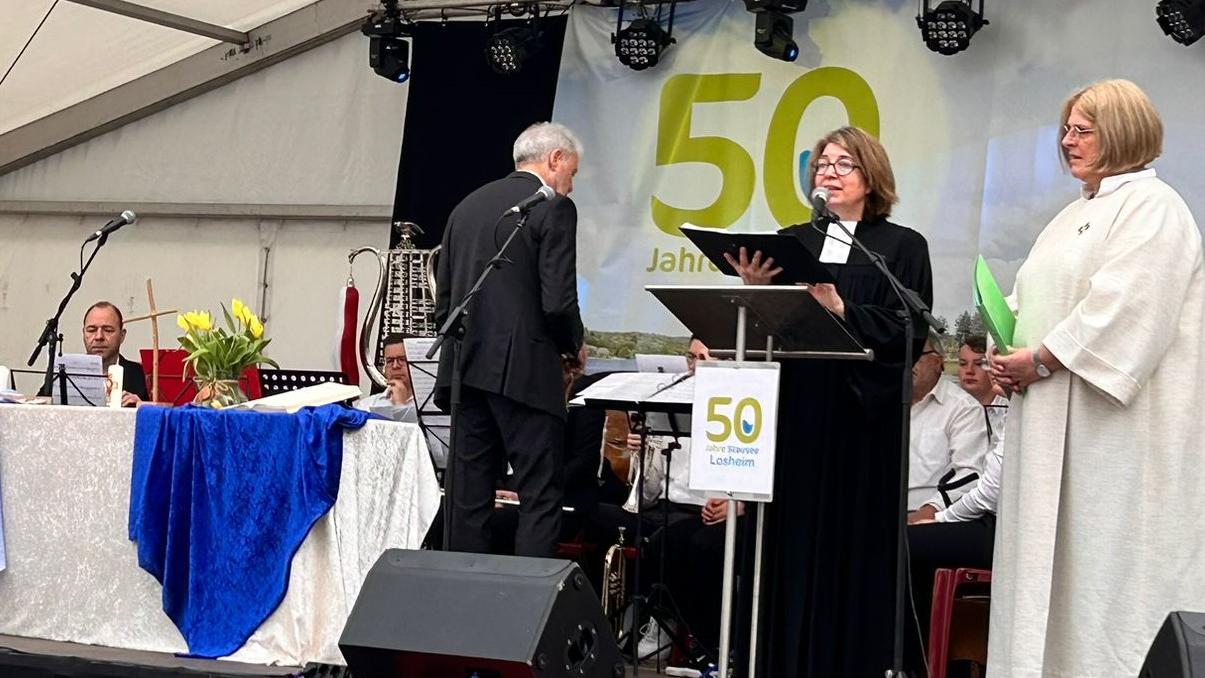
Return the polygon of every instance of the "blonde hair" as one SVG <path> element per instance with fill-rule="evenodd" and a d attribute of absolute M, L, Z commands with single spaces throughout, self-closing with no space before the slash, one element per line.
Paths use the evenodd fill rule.
<path fill-rule="evenodd" d="M 1147 95 L 1136 85 L 1128 80 L 1116 79 L 1096 82 L 1073 93 L 1062 105 L 1061 125 L 1066 126 L 1073 107 L 1077 109 L 1092 122 L 1098 141 L 1098 157 L 1086 168 L 1091 172 L 1111 176 L 1143 168 L 1162 154 L 1163 127 L 1160 117 Z M 1063 135 L 1059 139 L 1060 156 L 1064 167 L 1068 167 L 1068 151 L 1062 144 Z"/>
<path fill-rule="evenodd" d="M 833 131 L 821 138 L 813 147 L 807 171 L 807 183 L 809 194 L 814 187 L 815 177 L 814 163 L 822 154 L 828 144 L 836 144 L 848 151 L 861 172 L 869 191 L 865 199 L 863 219 L 889 216 L 891 208 L 898 200 L 895 190 L 895 178 L 886 151 L 878 140 L 860 128 L 847 126 Z"/>

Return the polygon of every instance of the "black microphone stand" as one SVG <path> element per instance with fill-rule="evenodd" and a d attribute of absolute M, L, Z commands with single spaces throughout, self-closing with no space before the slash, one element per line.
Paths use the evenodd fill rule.
<path fill-rule="evenodd" d="M 84 276 L 99 251 L 107 243 L 108 233 L 104 233 L 96 241 L 96 245 L 85 263 L 83 259 L 83 251 L 90 239 L 85 241 L 80 248 L 80 270 L 71 274 L 72 284 L 60 303 L 54 316 L 47 320 L 36 346 L 27 362 L 27 366 L 33 366 L 43 348 L 48 347 L 48 356 L 43 385 L 39 392 L 50 394 L 53 388 L 55 359 L 61 355 L 61 345 L 63 338 L 59 331 L 59 322 L 66 307 L 81 285 Z M 66 404 L 66 370 L 60 370 L 60 390 L 61 404 Z"/>
<path fill-rule="evenodd" d="M 465 330 L 464 322 L 471 302 L 482 287 L 492 271 L 511 261 L 505 258 L 505 253 L 512 241 L 525 226 L 529 213 L 530 208 L 520 210 L 515 226 L 496 254 L 488 261 L 474 284 L 451 311 L 438 331 L 436 340 L 425 355 L 429 361 L 450 337 L 453 341 L 453 354 L 450 390 L 450 432 L 446 465 L 444 476 L 444 518 L 443 549 L 450 552 L 453 509 L 455 492 L 455 462 L 457 457 L 458 421 L 461 399 L 463 359 L 462 342 Z M 513 213 L 509 210 L 498 219 L 497 224 Z"/>
<path fill-rule="evenodd" d="M 881 255 L 869 249 L 846 228 L 839 218 L 823 207 L 816 205 L 813 214 L 813 226 L 818 228 L 818 224 L 835 223 L 855 247 L 865 255 L 888 282 L 904 307 L 899 312 L 903 324 L 905 337 L 901 402 L 901 429 L 898 504 L 898 530 L 896 558 L 896 577 L 893 660 L 892 668 L 885 672 L 886 678 L 907 678 L 903 666 L 905 615 L 905 593 L 909 584 L 907 576 L 908 564 L 906 521 L 910 456 L 910 417 L 911 407 L 913 344 L 915 335 L 914 316 L 920 316 L 928 326 L 940 334 L 945 332 L 945 326 L 933 316 L 928 307 L 915 291 L 908 288 L 892 273 Z"/>

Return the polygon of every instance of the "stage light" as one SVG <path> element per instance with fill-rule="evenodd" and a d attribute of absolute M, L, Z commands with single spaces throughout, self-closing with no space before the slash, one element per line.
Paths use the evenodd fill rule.
<path fill-rule="evenodd" d="M 1193 44 L 1200 39 L 1205 32 L 1205 0 L 1160 0 L 1156 7 L 1157 22 L 1165 34 L 1171 37 L 1177 42 L 1186 46 Z"/>
<path fill-rule="evenodd" d="M 496 31 L 488 38 L 485 50 L 487 60 L 493 70 L 501 75 L 512 75 L 520 71 L 525 60 L 539 50 L 541 45 L 539 31 L 534 25 L 505 28 Z"/>
<path fill-rule="evenodd" d="M 676 41 L 672 38 L 672 32 L 677 0 L 671 0 L 667 3 L 656 2 L 656 12 L 651 17 L 644 2 L 636 3 L 640 17 L 624 26 L 624 15 L 626 0 L 619 0 L 619 9 L 617 19 L 617 30 L 611 37 L 616 56 L 622 64 L 638 71 L 654 66 L 658 63 L 664 50 Z M 661 21 L 665 4 L 669 5 L 667 26 L 662 28 Z"/>
<path fill-rule="evenodd" d="M 763 11 L 756 14 L 755 38 L 754 43 L 756 48 L 764 54 L 773 58 L 789 62 L 795 61 L 799 54 L 798 44 L 793 39 L 793 20 L 787 15 L 780 12 L 770 11 Z"/>
<path fill-rule="evenodd" d="M 409 45 L 405 38 L 409 36 L 409 32 L 401 17 L 396 0 L 384 3 L 383 9 L 370 15 L 361 26 L 361 33 L 370 38 L 369 63 L 374 72 L 383 77 L 398 83 L 405 82 L 409 77 Z"/>
<path fill-rule="evenodd" d="M 942 0 L 935 8 L 930 9 L 928 0 L 922 0 L 921 10 L 917 17 L 917 23 L 927 47 L 931 50 L 944 55 L 952 55 L 967 49 L 973 35 L 989 22 L 983 17 L 983 0 L 979 0 L 979 9 L 977 13 L 971 6 L 971 0 Z"/>
<path fill-rule="evenodd" d="M 793 38 L 793 19 L 788 15 L 804 11 L 807 5 L 807 0 L 744 0 L 746 9 L 756 14 L 754 42 L 755 47 L 764 54 L 773 58 L 789 62 L 796 61 L 800 49 Z"/>
<path fill-rule="evenodd" d="M 612 38 L 615 45 L 615 52 L 620 62 L 634 70 L 642 70 L 656 65 L 662 53 L 674 40 L 655 20 L 648 18 L 634 20 L 628 27 L 618 31 Z"/>

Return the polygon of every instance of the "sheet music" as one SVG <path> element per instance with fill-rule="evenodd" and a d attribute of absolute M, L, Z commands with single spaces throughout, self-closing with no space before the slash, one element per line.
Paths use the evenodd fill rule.
<path fill-rule="evenodd" d="M 693 402 L 693 382 L 683 374 L 668 374 L 652 372 L 624 372 L 610 375 L 584 389 L 570 404 L 580 406 L 586 404 L 586 400 L 614 400 L 632 402 L 681 403 L 688 404 Z"/>
<path fill-rule="evenodd" d="M 329 382 L 319 384 L 269 396 L 232 406 L 227 409 L 246 409 L 264 412 L 283 412 L 294 413 L 303 407 L 326 405 L 360 397 L 361 393 L 359 386 Z"/>
<path fill-rule="evenodd" d="M 64 354 L 55 358 L 54 371 L 58 375 L 60 365 L 64 367 L 67 374 L 66 390 L 67 394 L 67 405 L 82 405 L 105 406 L 107 402 L 107 382 L 102 366 L 101 356 L 88 354 Z M 60 379 L 56 376 L 53 383 L 51 403 L 60 403 Z"/>
<path fill-rule="evenodd" d="M 436 337 L 404 338 L 404 345 L 418 419 L 420 426 L 428 436 L 429 448 L 435 447 L 431 438 L 442 444 L 443 450 L 432 450 L 432 455 L 437 467 L 446 461 L 446 450 L 450 441 L 451 416 L 436 405 L 433 398 L 438 370 L 438 365 L 441 351 L 437 351 L 430 361 L 426 357 L 426 353 L 436 341 Z"/>

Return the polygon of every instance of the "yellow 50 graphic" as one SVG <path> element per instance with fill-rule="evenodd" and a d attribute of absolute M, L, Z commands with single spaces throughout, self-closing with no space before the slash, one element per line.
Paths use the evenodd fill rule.
<path fill-rule="evenodd" d="M 733 397 L 718 396 L 708 399 L 707 418 L 708 425 L 719 424 L 719 431 L 707 430 L 707 437 L 711 442 L 720 443 L 727 441 L 733 434 L 741 443 L 751 444 L 759 437 L 762 426 L 762 411 L 760 403 L 752 398 L 744 398 L 731 408 Z"/>
<path fill-rule="evenodd" d="M 691 136 L 692 111 L 695 104 L 748 101 L 758 92 L 761 82 L 761 73 L 736 74 L 683 74 L 672 77 L 664 85 L 661 94 L 655 164 L 662 166 L 688 162 L 711 164 L 721 172 L 721 190 L 709 206 L 696 209 L 674 207 L 653 196 L 651 209 L 653 219 L 660 231 L 680 237 L 680 227 L 687 223 L 705 227 L 727 228 L 745 213 L 752 201 L 756 175 L 753 159 L 745 148 L 731 139 L 718 136 Z M 880 123 L 877 102 L 868 83 L 852 70 L 835 67 L 825 67 L 806 72 L 786 88 L 773 114 L 767 135 L 763 160 L 764 192 L 771 213 L 781 226 L 810 220 L 811 209 L 801 198 L 795 179 L 795 141 L 800 121 L 809 106 L 821 97 L 832 97 L 844 104 L 850 123 L 878 137 Z"/>

